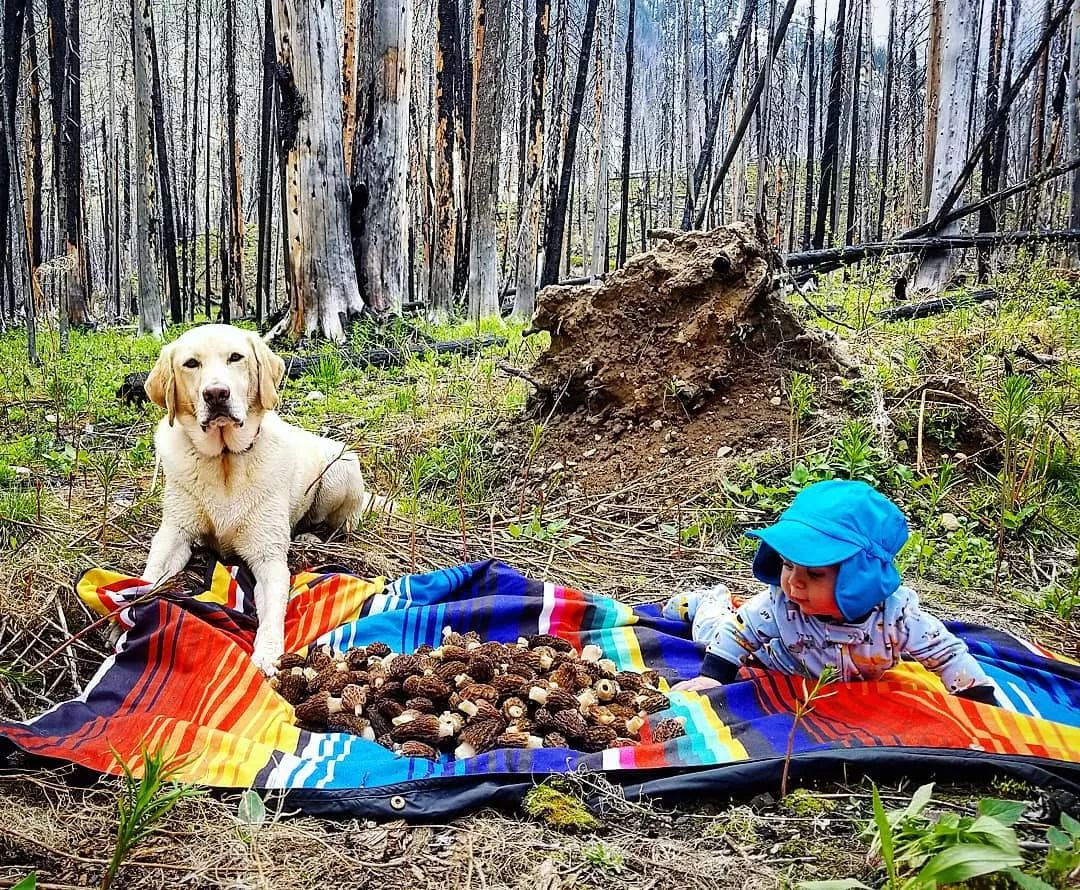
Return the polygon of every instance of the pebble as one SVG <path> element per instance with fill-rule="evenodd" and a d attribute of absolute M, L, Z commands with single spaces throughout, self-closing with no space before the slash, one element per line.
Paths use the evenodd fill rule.
<path fill-rule="evenodd" d="M 782 403 L 782 399 L 778 396 L 773 396 L 775 397 L 770 398 L 770 404 L 775 407 L 779 407 Z"/>
<path fill-rule="evenodd" d="M 652 429 L 656 431 L 660 431 L 663 427 L 663 422 L 658 419 L 653 421 L 651 425 Z"/>
<path fill-rule="evenodd" d="M 326 397 L 325 394 L 317 390 L 312 390 L 305 397 L 306 401 L 319 402 L 324 401 Z"/>
<path fill-rule="evenodd" d="M 597 452 L 597 448 L 591 448 L 581 454 L 583 458 L 590 458 L 594 456 Z"/>
<path fill-rule="evenodd" d="M 960 521 L 956 515 L 950 512 L 946 512 L 941 515 L 939 519 L 940 526 L 948 532 L 953 532 L 959 529 L 961 525 Z"/>
<path fill-rule="evenodd" d="M 716 454 L 717 458 L 723 458 L 733 453 L 734 449 L 730 446 L 722 446 L 717 450 Z"/>

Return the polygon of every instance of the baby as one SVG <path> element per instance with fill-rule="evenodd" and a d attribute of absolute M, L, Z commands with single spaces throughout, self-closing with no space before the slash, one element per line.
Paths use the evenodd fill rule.
<path fill-rule="evenodd" d="M 893 560 L 909 536 L 905 518 L 897 506 L 864 482 L 833 480 L 814 484 L 801 491 L 773 526 L 747 534 L 760 540 L 751 571 L 770 587 L 734 609 L 726 587 L 673 595 L 663 608 L 664 617 L 692 621 L 692 639 L 708 644 L 700 676 L 676 685 L 676 689 L 703 690 L 733 681 L 741 665 L 750 664 L 815 679 L 830 665 L 839 681 L 875 680 L 907 655 L 937 674 L 950 693 L 994 705 L 993 683 L 962 642 L 936 618 L 920 610 L 916 592 L 902 585 Z"/>

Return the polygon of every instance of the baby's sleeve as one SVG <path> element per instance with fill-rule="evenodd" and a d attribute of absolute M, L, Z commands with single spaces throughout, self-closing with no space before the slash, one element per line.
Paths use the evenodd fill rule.
<path fill-rule="evenodd" d="M 762 626 L 763 622 L 775 625 L 773 597 L 771 591 L 767 590 L 748 599 L 737 609 L 733 609 L 729 601 L 726 612 L 716 614 L 712 621 L 708 623 L 708 635 L 699 636 L 695 625 L 694 639 L 708 643 L 705 661 L 718 659 L 737 667 L 745 662 L 748 656 L 759 651 L 765 639 L 775 638 L 777 634 L 775 626 L 770 629 Z"/>
<path fill-rule="evenodd" d="M 979 686 L 993 687 L 992 681 L 969 651 L 965 642 L 950 632 L 938 618 L 923 611 L 913 590 L 904 604 L 898 617 L 898 634 L 901 650 L 938 675 L 949 692 L 954 694 Z"/>

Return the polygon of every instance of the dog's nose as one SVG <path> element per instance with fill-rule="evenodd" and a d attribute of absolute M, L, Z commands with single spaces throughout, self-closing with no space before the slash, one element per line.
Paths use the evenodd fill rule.
<path fill-rule="evenodd" d="M 205 387 L 203 391 L 203 396 L 204 400 L 208 405 L 213 406 L 219 405 L 227 401 L 231 394 L 229 387 L 221 384 L 216 384 Z"/>

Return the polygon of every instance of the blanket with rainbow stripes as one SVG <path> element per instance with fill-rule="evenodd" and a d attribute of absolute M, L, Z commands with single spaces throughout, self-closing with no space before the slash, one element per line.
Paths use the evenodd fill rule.
<path fill-rule="evenodd" d="M 158 751 L 183 763 L 178 778 L 218 788 L 278 789 L 292 805 L 313 813 L 441 818 L 479 805 L 514 801 L 543 776 L 585 769 L 602 772 L 632 795 L 732 792 L 777 785 L 786 758 L 794 780 L 868 772 L 967 775 L 1004 771 L 1034 781 L 1080 788 L 1080 665 L 1016 637 L 972 625 L 952 624 L 996 682 L 1007 707 L 992 707 L 947 695 L 936 677 L 915 664 L 903 664 L 879 681 L 831 687 L 798 722 L 794 710 L 805 690 L 800 679 L 763 672 L 744 672 L 736 682 L 707 694 L 672 693 L 671 711 L 686 718 L 687 736 L 643 745 L 586 754 L 563 749 L 494 750 L 470 759 L 430 761 L 405 757 L 347 733 L 309 733 L 294 726 L 292 710 L 248 660 L 255 627 L 252 578 L 244 569 L 213 564 L 202 587 L 182 596 L 148 598 L 142 581 L 95 568 L 80 579 L 78 594 L 100 613 L 115 612 L 126 632 L 82 694 L 25 723 L 0 722 L 0 737 L 31 754 L 67 761 L 104 773 L 119 773 L 118 756 L 138 770 L 141 750 Z M 438 641 L 445 626 L 503 642 L 536 632 L 556 633 L 578 646 L 595 643 L 623 669 L 655 668 L 669 684 L 696 674 L 703 654 L 682 623 L 664 620 L 655 606 L 636 607 L 525 577 L 503 563 L 481 562 L 385 582 L 334 571 L 296 575 L 287 615 L 286 647 L 295 651 L 317 641 L 343 649 L 381 639 L 400 652 Z"/>

